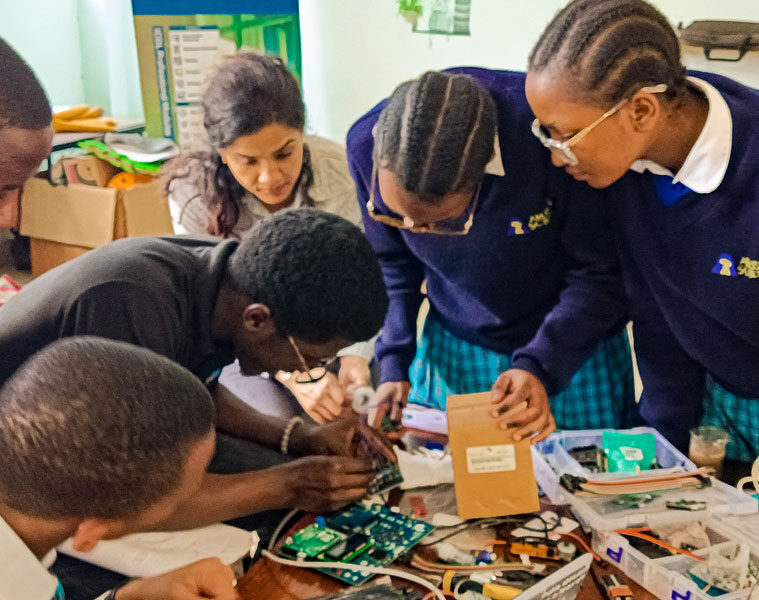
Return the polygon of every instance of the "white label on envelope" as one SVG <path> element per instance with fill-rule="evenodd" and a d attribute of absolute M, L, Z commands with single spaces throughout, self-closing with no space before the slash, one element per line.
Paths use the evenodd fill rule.
<path fill-rule="evenodd" d="M 513 444 L 505 444 L 503 445 L 479 446 L 467 448 L 467 464 L 469 473 L 487 473 L 507 471 L 512 471 L 516 469 L 515 449 Z"/>

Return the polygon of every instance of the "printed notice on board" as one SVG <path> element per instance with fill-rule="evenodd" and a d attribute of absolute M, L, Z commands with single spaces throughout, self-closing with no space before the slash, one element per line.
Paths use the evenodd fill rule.
<path fill-rule="evenodd" d="M 177 129 L 176 135 L 177 143 L 183 148 L 190 148 L 205 142 L 207 138 L 203 124 L 202 97 L 209 77 L 221 56 L 235 52 L 235 45 L 221 37 L 219 28 L 215 26 L 170 26 L 169 31 L 169 52 L 171 63 L 172 82 L 175 96 L 176 107 Z"/>
<path fill-rule="evenodd" d="M 515 449 L 513 444 L 482 446 L 469 447 L 466 449 L 468 470 L 471 473 L 489 473 L 507 471 L 512 471 L 516 469 L 516 464 Z"/>

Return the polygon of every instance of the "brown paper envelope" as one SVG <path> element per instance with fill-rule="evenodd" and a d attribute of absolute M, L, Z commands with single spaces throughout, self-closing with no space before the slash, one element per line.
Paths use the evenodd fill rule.
<path fill-rule="evenodd" d="M 452 396 L 447 399 L 447 415 L 459 516 L 464 519 L 501 516 L 539 511 L 538 491 L 533 469 L 529 438 L 519 441 L 512 440 L 515 429 L 500 430 L 492 414 L 491 392 Z"/>

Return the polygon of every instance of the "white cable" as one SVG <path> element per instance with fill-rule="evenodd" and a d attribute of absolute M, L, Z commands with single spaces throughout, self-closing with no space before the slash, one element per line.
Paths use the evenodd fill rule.
<path fill-rule="evenodd" d="M 268 547 L 267 547 L 269 551 L 272 551 L 278 539 L 280 534 L 286 525 L 299 510 L 296 508 L 287 513 L 284 517 L 280 522 L 272 535 L 269 541 Z"/>
<path fill-rule="evenodd" d="M 323 569 L 325 568 L 360 571 L 365 571 L 370 573 L 388 575 L 392 577 L 402 578 L 422 586 L 432 592 L 438 600 L 447 600 L 440 590 L 425 579 L 404 571 L 394 569 L 334 562 L 300 561 L 296 561 L 282 558 L 275 555 L 271 552 L 267 550 L 263 550 L 262 555 L 276 563 L 300 568 Z"/>
<path fill-rule="evenodd" d="M 755 493 L 759 493 L 759 457 L 753 463 L 751 471 L 751 475 L 740 479 L 736 487 L 743 492 L 743 488 L 747 483 L 752 483 L 754 487 Z"/>

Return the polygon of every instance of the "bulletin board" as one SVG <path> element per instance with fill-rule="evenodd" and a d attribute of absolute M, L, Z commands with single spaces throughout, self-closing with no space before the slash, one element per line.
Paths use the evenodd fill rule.
<path fill-rule="evenodd" d="M 301 78 L 301 57 L 298 0 L 132 0 L 142 92 L 147 132 L 150 136 L 172 138 L 185 150 L 203 145 L 206 139 L 203 127 L 201 101 L 209 76 L 221 57 L 239 50 L 247 50 L 281 57 L 300 82 Z"/>

